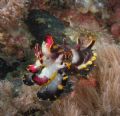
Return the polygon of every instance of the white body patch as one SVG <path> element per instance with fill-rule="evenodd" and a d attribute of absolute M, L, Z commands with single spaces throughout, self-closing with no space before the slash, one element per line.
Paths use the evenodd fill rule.
<path fill-rule="evenodd" d="M 51 54 L 48 48 L 47 47 L 45 42 L 43 42 L 42 45 L 42 50 L 43 54 L 47 57 L 49 57 Z"/>
<path fill-rule="evenodd" d="M 79 60 L 79 55 L 77 51 L 75 49 L 71 49 L 73 55 L 72 62 L 73 64 L 78 62 Z"/>
<path fill-rule="evenodd" d="M 45 77 L 51 78 L 52 75 L 56 72 L 62 67 L 63 68 L 60 64 L 61 64 L 62 60 L 62 56 L 64 55 L 60 55 L 54 62 L 52 61 L 48 63 L 50 65 L 48 65 L 44 68 L 42 70 L 40 74 L 38 74 L 38 77 L 43 78 L 41 77 L 47 76 Z M 49 59 L 49 61 L 50 61 L 50 60 Z"/>

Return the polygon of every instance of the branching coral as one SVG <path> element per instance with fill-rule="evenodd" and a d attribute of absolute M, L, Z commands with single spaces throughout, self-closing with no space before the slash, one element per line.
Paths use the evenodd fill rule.
<path fill-rule="evenodd" d="M 97 76 L 99 80 L 100 84 L 102 105 L 105 113 L 108 114 L 113 114 L 111 113 L 118 115 L 119 115 L 120 101 L 119 103 L 120 95 L 119 93 L 120 89 L 120 70 L 119 72 L 120 68 L 120 58 L 119 60 L 120 56 L 120 52 L 119 47 L 113 44 L 109 44 L 111 45 L 105 43 L 101 43 L 104 45 L 99 45 L 97 50 L 98 52 L 98 68 L 97 72 L 98 70 Z"/>
<path fill-rule="evenodd" d="M 71 98 L 71 96 L 69 96 L 66 98 L 65 98 L 61 101 L 56 102 L 52 107 L 52 109 L 45 115 L 49 116 L 47 115 L 51 116 L 55 116 L 56 112 L 58 115 L 59 116 L 74 116 L 72 115 L 77 116 L 88 115 L 93 116 L 95 114 L 97 115 L 100 111 L 99 112 L 100 108 L 99 103 L 99 98 L 95 89 L 93 88 L 86 88 L 78 86 L 76 90 L 76 94 L 75 96 Z"/>
<path fill-rule="evenodd" d="M 81 116 L 79 115 L 83 112 L 77 107 L 77 104 L 73 103 L 72 103 L 70 99 L 66 98 L 64 102 L 64 100 L 62 101 L 60 101 L 62 103 L 59 103 L 59 102 L 58 100 L 54 106 L 53 105 L 51 111 L 45 114 L 45 116 L 55 116 L 57 113 L 57 116 Z"/>

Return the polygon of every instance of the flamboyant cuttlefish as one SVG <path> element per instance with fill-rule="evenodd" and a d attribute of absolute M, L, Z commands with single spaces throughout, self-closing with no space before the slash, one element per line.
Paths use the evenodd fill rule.
<path fill-rule="evenodd" d="M 48 100 L 53 100 L 60 96 L 64 91 L 65 87 L 66 87 L 71 76 L 71 75 L 75 75 L 78 74 L 82 77 L 86 78 L 89 73 L 93 68 L 94 66 L 94 62 L 96 59 L 96 53 L 94 53 L 91 49 L 95 42 L 94 38 L 87 47 L 83 49 L 81 49 L 79 41 L 72 49 L 64 40 L 63 45 L 59 45 L 55 43 L 53 38 L 51 35 L 47 35 L 45 39 L 42 44 L 42 47 L 40 48 L 39 44 L 36 44 L 35 49 L 35 58 L 36 56 L 35 64 L 29 65 L 27 68 L 28 71 L 32 73 L 32 76 L 26 77 L 24 78 L 23 82 L 27 85 L 32 85 L 36 84 L 40 86 L 42 86 L 42 87 L 39 92 L 38 90 L 37 96 L 41 99 L 45 100 L 50 99 Z"/>

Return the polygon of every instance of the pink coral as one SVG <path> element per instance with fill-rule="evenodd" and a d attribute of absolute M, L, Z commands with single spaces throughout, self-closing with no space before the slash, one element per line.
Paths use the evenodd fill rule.
<path fill-rule="evenodd" d="M 116 37 L 120 37 L 120 23 L 116 23 L 111 26 L 111 30 L 112 34 Z"/>

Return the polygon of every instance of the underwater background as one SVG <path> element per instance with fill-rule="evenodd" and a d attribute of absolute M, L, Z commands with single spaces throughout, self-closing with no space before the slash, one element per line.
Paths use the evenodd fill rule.
<path fill-rule="evenodd" d="M 119 116 L 120 114 L 120 50 L 120 0 L 0 0 L 0 116 Z M 51 34 L 55 38 L 55 42 L 61 44 L 64 37 L 68 38 L 68 42 L 72 47 L 79 38 L 82 42 L 83 49 L 90 41 L 88 37 L 92 35 L 95 39 L 96 37 L 96 42 L 93 48 L 97 54 L 96 66 L 94 70 L 89 74 L 89 78 L 87 79 L 82 78 L 76 79 L 77 75 L 72 75 L 72 80 L 75 86 L 73 92 L 67 94 L 62 96 L 54 102 L 48 101 L 42 101 L 37 98 L 36 93 L 40 87 L 36 86 L 32 87 L 27 86 L 23 84 L 23 77 L 27 74 L 26 67 L 30 64 L 34 62 L 34 47 L 36 43 L 41 44 L 46 35 L 47 34 Z"/>

